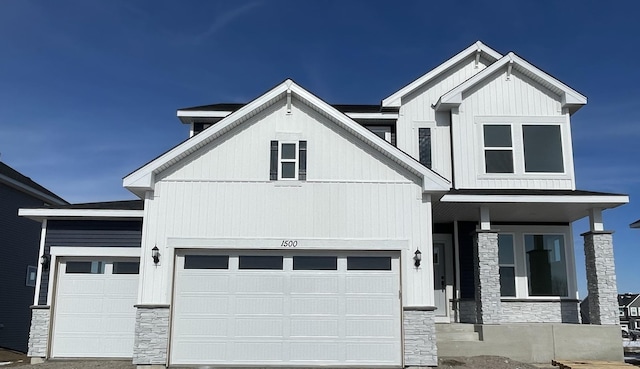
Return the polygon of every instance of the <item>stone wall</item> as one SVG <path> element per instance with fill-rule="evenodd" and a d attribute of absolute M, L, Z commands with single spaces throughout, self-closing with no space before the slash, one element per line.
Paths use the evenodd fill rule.
<path fill-rule="evenodd" d="M 502 323 L 579 323 L 578 301 L 516 301 L 502 300 L 501 304 L 502 310 Z"/>
<path fill-rule="evenodd" d="M 477 318 L 477 322 L 483 324 L 499 324 L 501 317 L 501 299 L 500 288 L 498 250 L 498 234 L 494 231 L 486 231 L 478 230 L 476 236 L 476 241 L 474 246 L 475 276 L 476 293 L 475 296 L 477 305 L 476 310 Z"/>
<path fill-rule="evenodd" d="M 169 325 L 169 305 L 137 305 L 133 359 L 133 364 L 138 365 L 165 365 L 167 362 L 167 356 Z"/>
<path fill-rule="evenodd" d="M 50 310 L 49 306 L 32 306 L 32 314 L 31 323 L 28 346 L 28 357 L 39 357 L 43 358 L 47 357 L 48 342 L 50 318 Z"/>
<path fill-rule="evenodd" d="M 435 311 L 430 309 L 425 310 L 417 309 L 405 308 L 403 316 L 404 340 L 404 355 L 405 367 L 414 367 L 437 366 L 436 328 L 435 327 Z"/>
<path fill-rule="evenodd" d="M 608 231 L 591 231 L 583 234 L 584 239 L 585 261 L 586 267 L 587 285 L 589 300 L 589 316 L 591 324 L 615 325 L 619 324 L 616 277 L 613 251 L 612 232 Z"/>

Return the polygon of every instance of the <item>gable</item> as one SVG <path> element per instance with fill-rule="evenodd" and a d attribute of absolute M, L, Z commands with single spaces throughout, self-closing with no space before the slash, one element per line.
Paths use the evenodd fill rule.
<path fill-rule="evenodd" d="M 446 191 L 451 187 L 449 182 L 422 165 L 405 153 L 398 150 L 342 113 L 299 86 L 289 79 L 282 83 L 266 93 L 220 121 L 210 128 L 179 145 L 124 178 L 123 183 L 125 187 L 142 197 L 145 191 L 153 190 L 156 175 L 188 157 L 210 143 L 224 136 L 270 107 L 277 101 L 285 101 L 288 110 L 291 99 L 295 98 L 320 114 L 362 143 L 369 146 L 391 160 L 393 163 L 415 174 L 419 179 L 421 187 L 426 191 Z"/>

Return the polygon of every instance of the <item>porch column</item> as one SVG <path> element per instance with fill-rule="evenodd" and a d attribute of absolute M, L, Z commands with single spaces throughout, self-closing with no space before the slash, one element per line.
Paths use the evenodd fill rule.
<path fill-rule="evenodd" d="M 585 261 L 589 303 L 589 316 L 591 324 L 604 325 L 619 325 L 619 321 L 616 278 L 613 252 L 612 231 L 604 231 L 600 209 L 592 209 L 590 215 L 590 219 L 591 231 L 581 234 L 584 238 Z"/>
<path fill-rule="evenodd" d="M 490 230 L 491 226 L 489 220 L 489 209 L 483 206 L 480 210 L 480 227 L 476 232 L 474 247 L 475 293 L 477 323 L 482 324 L 500 324 L 501 311 L 498 242 L 498 234 L 496 230 Z"/>

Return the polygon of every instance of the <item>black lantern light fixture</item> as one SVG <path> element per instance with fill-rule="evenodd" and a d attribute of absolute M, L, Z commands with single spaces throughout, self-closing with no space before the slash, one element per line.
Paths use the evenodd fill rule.
<path fill-rule="evenodd" d="M 421 263 L 422 256 L 420 255 L 422 254 L 419 249 L 416 249 L 415 253 L 414 254 L 414 263 L 415 267 L 419 267 Z"/>
<path fill-rule="evenodd" d="M 156 244 L 152 249 L 152 256 L 154 263 L 154 264 L 158 264 L 160 260 L 160 255 L 159 250 Z"/>
<path fill-rule="evenodd" d="M 45 253 L 40 258 L 40 264 L 42 265 L 42 269 L 46 271 L 47 270 L 49 269 L 50 265 L 50 259 L 51 261 L 50 255 Z"/>

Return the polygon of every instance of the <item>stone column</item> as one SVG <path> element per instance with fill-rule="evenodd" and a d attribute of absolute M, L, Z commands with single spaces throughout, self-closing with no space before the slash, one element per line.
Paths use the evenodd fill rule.
<path fill-rule="evenodd" d="M 28 346 L 28 356 L 31 357 L 31 363 L 34 364 L 43 362 L 47 358 L 50 315 L 50 307 L 43 305 L 38 305 L 34 306 L 31 306 L 32 311 L 32 315 Z"/>
<path fill-rule="evenodd" d="M 584 241 L 585 258 L 589 305 L 589 316 L 591 324 L 604 325 L 616 325 L 620 324 L 618 311 L 617 288 L 613 250 L 612 231 L 590 231 L 582 234 Z"/>
<path fill-rule="evenodd" d="M 418 367 L 437 366 L 436 328 L 435 327 L 435 307 L 405 307 L 403 315 L 404 343 L 404 359 L 405 367 Z"/>
<path fill-rule="evenodd" d="M 133 358 L 133 363 L 140 368 L 165 368 L 167 361 L 168 335 L 169 333 L 169 305 L 137 305 Z"/>
<path fill-rule="evenodd" d="M 475 281 L 476 290 L 475 293 L 477 323 L 482 324 L 499 324 L 501 317 L 501 304 L 498 250 L 498 235 L 497 231 L 491 230 L 477 230 L 475 239 L 474 250 L 474 259 Z"/>

